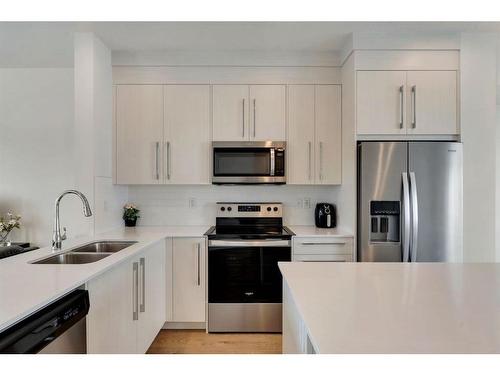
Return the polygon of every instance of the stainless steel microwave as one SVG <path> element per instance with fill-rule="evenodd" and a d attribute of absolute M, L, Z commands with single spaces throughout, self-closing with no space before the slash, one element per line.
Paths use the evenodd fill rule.
<path fill-rule="evenodd" d="M 213 166 L 212 184 L 285 184 L 286 180 L 285 169 L 285 142 L 261 141 L 263 142 L 212 142 Z"/>

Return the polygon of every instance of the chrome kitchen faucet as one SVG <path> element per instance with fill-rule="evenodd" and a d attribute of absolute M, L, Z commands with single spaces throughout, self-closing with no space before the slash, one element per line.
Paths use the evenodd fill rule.
<path fill-rule="evenodd" d="M 84 194 L 76 190 L 66 190 L 56 199 L 55 204 L 55 218 L 53 235 L 52 248 L 53 251 L 60 250 L 62 247 L 62 241 L 67 238 L 66 233 L 66 228 L 63 228 L 65 232 L 61 235 L 60 221 L 59 214 L 59 205 L 61 200 L 65 195 L 72 194 L 76 195 L 82 200 L 83 206 L 83 212 L 86 218 L 92 216 L 92 212 L 88 201 Z"/>

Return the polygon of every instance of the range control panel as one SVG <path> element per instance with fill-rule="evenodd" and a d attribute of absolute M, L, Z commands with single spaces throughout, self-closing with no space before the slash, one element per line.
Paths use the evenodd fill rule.
<path fill-rule="evenodd" d="M 216 204 L 217 208 L 217 217 L 282 217 L 282 203 L 278 202 L 247 203 L 233 202 L 219 202 Z"/>

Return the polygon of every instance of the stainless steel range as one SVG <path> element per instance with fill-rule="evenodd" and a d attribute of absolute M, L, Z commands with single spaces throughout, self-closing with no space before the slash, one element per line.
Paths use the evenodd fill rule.
<path fill-rule="evenodd" d="M 277 263 L 291 260 L 291 237 L 293 233 L 283 225 L 282 203 L 217 203 L 217 211 L 216 226 L 211 228 L 206 234 L 208 238 L 208 331 L 213 332 L 282 332 L 282 279 Z"/>

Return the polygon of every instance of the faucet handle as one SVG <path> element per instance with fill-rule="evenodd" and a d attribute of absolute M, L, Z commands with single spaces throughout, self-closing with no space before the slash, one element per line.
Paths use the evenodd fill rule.
<path fill-rule="evenodd" d="M 67 233 L 66 227 L 63 227 L 63 234 L 61 236 L 61 241 L 64 240 L 68 239 L 67 238 L 66 232 Z"/>

